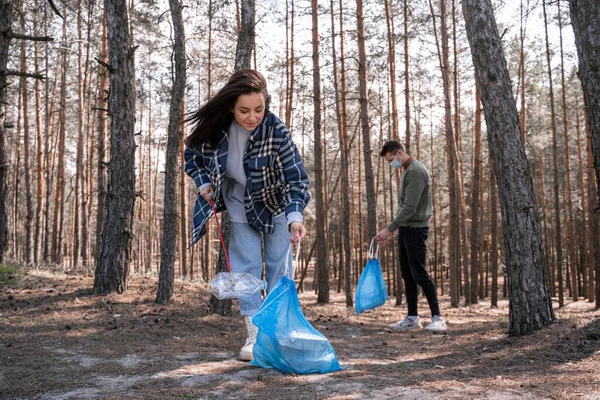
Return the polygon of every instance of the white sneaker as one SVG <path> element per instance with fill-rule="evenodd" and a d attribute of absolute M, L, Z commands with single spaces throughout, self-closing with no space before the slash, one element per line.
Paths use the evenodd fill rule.
<path fill-rule="evenodd" d="M 447 326 L 445 320 L 440 316 L 437 315 L 432 318 L 431 324 L 430 322 L 425 328 L 426 331 L 437 332 L 442 332 L 447 330 Z"/>
<path fill-rule="evenodd" d="M 423 329 L 422 323 L 420 322 L 420 318 L 417 316 L 416 318 L 407 316 L 402 320 L 393 324 L 388 325 L 391 329 L 396 330 L 418 330 Z"/>
<path fill-rule="evenodd" d="M 258 331 L 258 329 L 252 322 L 252 317 L 245 317 L 245 321 L 247 330 L 247 334 L 248 336 L 246 340 L 245 344 L 241 349 L 238 357 L 242 361 L 253 361 L 253 345 L 255 344 Z"/>

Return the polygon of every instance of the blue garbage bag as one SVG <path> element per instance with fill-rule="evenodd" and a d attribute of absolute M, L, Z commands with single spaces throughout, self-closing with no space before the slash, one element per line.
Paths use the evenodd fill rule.
<path fill-rule="evenodd" d="M 284 276 L 271 291 L 253 318 L 253 323 L 259 328 L 256 342 L 253 347 L 253 355 L 254 359 L 250 364 L 257 365 L 264 368 L 275 368 L 285 373 L 305 374 L 318 372 L 325 373 L 341 370 L 337 355 L 327 338 L 312 326 L 303 315 L 300 305 L 294 281 Z"/>
<path fill-rule="evenodd" d="M 387 297 L 387 289 L 378 257 L 378 250 L 372 253 L 373 242 L 371 242 L 369 253 L 369 260 L 360 277 L 357 286 L 355 300 L 355 312 L 357 316 L 364 311 L 383 305 L 386 301 Z"/>

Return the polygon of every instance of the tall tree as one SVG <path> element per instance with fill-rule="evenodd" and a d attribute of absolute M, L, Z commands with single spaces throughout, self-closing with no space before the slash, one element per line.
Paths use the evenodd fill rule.
<path fill-rule="evenodd" d="M 567 230 L 569 257 L 569 263 L 571 275 L 571 293 L 573 301 L 578 301 L 578 272 L 576 252 L 576 237 L 574 227 L 574 223 L 572 199 L 571 166 L 569 148 L 569 142 L 568 119 L 566 93 L 567 92 L 564 68 L 563 29 L 563 25 L 561 7 L 561 1 L 557 0 L 558 19 L 559 29 L 560 57 L 561 89 L 561 96 L 563 128 L 564 169 L 564 173 L 566 181 L 566 185 L 565 189 L 566 193 L 565 197 L 567 212 Z"/>
<path fill-rule="evenodd" d="M 445 120 L 445 131 L 447 151 L 448 177 L 449 205 L 449 238 L 448 242 L 449 254 L 450 284 L 451 307 L 457 307 L 459 300 L 459 284 L 460 280 L 459 267 L 460 263 L 459 234 L 459 205 L 457 176 L 458 164 L 455 138 L 452 125 L 452 111 L 450 91 L 449 51 L 448 46 L 448 30 L 446 20 L 446 0 L 440 0 L 441 36 L 441 51 L 439 45 L 437 46 L 438 50 L 438 56 L 442 77 L 444 98 Z M 434 33 L 437 41 L 435 18 L 432 2 L 430 1 L 430 11 L 433 18 L 434 28 Z"/>
<path fill-rule="evenodd" d="M 247 68 L 251 68 L 251 57 L 255 44 L 255 0 L 246 0 L 241 2 L 241 25 L 236 48 L 235 69 L 237 71 Z"/>
<path fill-rule="evenodd" d="M 509 285 L 509 334 L 515 336 L 547 326 L 555 320 L 548 286 L 544 259 L 544 253 L 531 174 L 525 152 L 515 100 L 512 94 L 510 79 L 492 7 L 491 0 L 463 0 L 463 10 L 468 38 L 477 79 L 480 86 L 491 154 L 499 189 Z"/>
<path fill-rule="evenodd" d="M 57 156 L 58 155 L 56 178 L 56 187 L 54 207 L 52 244 L 52 261 L 57 264 L 61 264 L 63 253 L 63 231 L 65 200 L 64 195 L 65 190 L 64 173 L 66 138 L 66 103 L 68 62 L 70 54 L 67 39 L 67 15 L 66 13 L 67 7 L 65 3 L 64 10 L 65 15 L 62 26 L 62 37 L 61 64 L 60 63 L 61 76 L 59 110 L 59 120 Z"/>
<path fill-rule="evenodd" d="M 597 0 L 569 0 L 570 5 L 571 23 L 573 27 L 579 62 L 579 68 L 578 75 L 582 83 L 591 139 L 594 166 L 596 173 L 597 207 L 600 208 L 600 9 Z"/>
<path fill-rule="evenodd" d="M 336 111 L 336 118 L 338 126 L 338 137 L 340 149 L 340 162 L 341 192 L 339 193 L 341 205 L 339 218 L 341 227 L 340 234 L 342 254 L 339 259 L 343 261 L 343 265 L 340 265 L 340 271 L 338 285 L 338 291 L 340 291 L 342 276 L 349 278 L 351 268 L 350 225 L 348 222 L 350 213 L 350 199 L 349 188 L 348 165 L 347 127 L 345 125 L 345 98 L 341 102 L 341 92 L 344 88 L 340 88 L 341 83 L 338 80 L 337 57 L 336 53 L 335 36 L 334 2 L 331 0 L 332 47 L 333 69 Z M 352 307 L 352 294 L 350 289 L 350 305 L 347 298 L 346 306 Z M 342 33 L 340 29 L 340 40 L 343 40 Z M 339 61 L 343 64 L 343 59 Z M 339 46 L 343 46 L 342 42 Z"/>
<path fill-rule="evenodd" d="M 315 169 L 315 186 L 322 189 L 325 185 L 321 124 L 321 83 L 319 59 L 318 4 L 318 0 L 311 0 L 312 27 L 312 54 L 313 76 L 313 116 Z M 318 279 L 317 284 L 318 294 L 317 303 L 329 303 L 329 268 L 326 229 L 327 209 L 324 198 L 326 195 L 324 190 L 317 190 L 315 194 L 316 206 L 317 235 L 316 240 L 316 260 Z"/>
<path fill-rule="evenodd" d="M 346 101 L 346 74 L 345 61 L 343 4 L 343 0 L 339 0 L 340 47 L 340 98 L 342 133 L 345 145 L 342 149 L 345 153 L 342 157 L 346 157 L 346 186 L 345 195 L 351 196 L 350 185 L 348 180 L 350 175 L 350 146 L 348 140 L 348 127 Z M 344 239 L 344 246 L 346 250 L 346 256 L 348 260 L 345 264 L 344 277 L 345 298 L 347 307 L 352 307 L 353 303 L 351 276 L 351 263 L 352 259 L 351 250 L 351 242 L 352 238 L 350 234 L 350 223 L 346 222 L 346 228 L 347 234 Z M 348 208 L 344 205 L 346 221 L 349 221 L 352 215 L 352 208 L 353 204 L 348 200 Z"/>
<path fill-rule="evenodd" d="M 470 304 L 476 304 L 478 300 L 477 284 L 478 272 L 482 271 L 479 257 L 480 253 L 479 240 L 479 218 L 480 198 L 479 194 L 480 190 L 481 170 L 481 112 L 480 89 L 475 81 L 476 90 L 475 103 L 475 151 L 473 163 L 473 174 L 471 204 L 471 245 L 470 249 L 471 255 L 471 294 L 465 294 L 465 297 L 470 296 Z"/>
<path fill-rule="evenodd" d="M 551 114 L 552 143 L 553 155 L 553 166 L 554 178 L 553 182 L 554 202 L 554 208 L 556 244 L 556 261 L 558 278 L 559 298 L 559 307 L 564 306 L 563 281 L 563 256 L 562 231 L 561 227 L 562 223 L 559 190 L 558 148 L 555 106 L 554 105 L 554 97 L 550 47 L 548 35 L 548 27 L 546 7 L 546 0 L 542 0 L 544 18 L 547 68 L 549 83 L 549 98 Z"/>
<path fill-rule="evenodd" d="M 129 42 L 129 24 L 126 0 L 104 0 L 107 23 L 109 54 L 110 91 L 109 102 L 110 134 L 110 163 L 108 169 L 108 183 L 106 200 L 104 228 L 102 234 L 102 246 L 96 267 L 94 290 L 98 295 L 116 291 L 120 294 L 127 289 L 130 260 L 131 243 L 133 235 L 133 216 L 135 200 L 135 147 L 134 136 L 135 114 L 135 97 L 133 71 L 133 55 L 134 51 Z"/>
<path fill-rule="evenodd" d="M 30 143 L 29 104 L 29 99 L 27 79 L 23 74 L 20 81 L 20 86 L 22 94 L 23 116 L 23 126 L 24 172 L 26 196 L 25 241 L 25 262 L 29 265 L 32 261 L 32 225 L 34 212 L 33 207 L 31 180 L 31 173 L 33 169 L 31 168 Z M 27 69 L 26 50 L 26 42 L 21 40 L 21 58 L 20 62 L 21 68 L 21 72 L 25 73 Z M 25 2 L 21 1 L 19 22 L 20 21 L 21 32 L 25 32 Z"/>
<path fill-rule="evenodd" d="M 104 218 L 106 191 L 107 171 L 105 158 L 106 148 L 107 114 L 108 84 L 108 70 L 105 65 L 108 65 L 108 41 L 106 21 L 106 15 L 104 11 L 102 18 L 102 28 L 101 51 L 99 57 L 101 64 L 99 68 L 99 74 L 96 105 L 97 115 L 97 197 L 97 207 L 95 233 L 96 234 L 94 259 L 98 262 L 98 258 L 102 247 L 102 231 L 104 224 Z"/>
<path fill-rule="evenodd" d="M 369 114 L 369 95 L 367 87 L 368 81 L 368 66 L 366 57 L 365 32 L 363 8 L 363 0 L 356 0 L 357 26 L 357 33 L 359 56 L 358 65 L 361 114 L 361 125 L 363 140 L 364 168 L 365 185 L 367 204 L 367 232 L 369 240 L 375 236 L 377 227 L 375 187 L 374 186 L 374 175 L 372 163 L 372 151 Z"/>
<path fill-rule="evenodd" d="M 168 0 L 173 23 L 173 65 L 175 73 L 171 96 L 168 131 L 167 147 L 165 163 L 164 212 L 160 270 L 156 302 L 163 304 L 167 303 L 171 298 L 173 293 L 174 267 L 176 252 L 178 229 L 178 211 L 177 186 L 180 167 L 179 158 L 181 144 L 183 135 L 182 130 L 182 120 L 183 100 L 185 95 L 186 75 L 185 34 L 182 12 L 183 7 L 179 0 Z"/>
<path fill-rule="evenodd" d="M 12 0 L 0 0 L 0 9 L 4 11 L 0 13 L 0 264 L 3 262 L 7 244 L 8 244 L 8 223 L 6 211 L 7 191 L 7 178 L 8 166 L 5 147 L 6 143 L 5 137 L 6 133 L 5 121 L 6 115 L 5 108 L 6 104 L 6 87 L 8 55 L 9 46 L 11 38 L 9 34 L 11 30 L 13 17 Z"/>

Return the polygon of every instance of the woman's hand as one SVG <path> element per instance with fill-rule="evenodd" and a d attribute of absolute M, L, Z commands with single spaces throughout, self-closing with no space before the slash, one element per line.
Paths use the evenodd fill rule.
<path fill-rule="evenodd" d="M 303 224 L 297 221 L 295 221 L 290 224 L 290 232 L 292 233 L 292 237 L 290 240 L 291 243 L 295 243 L 303 240 L 307 232 L 306 228 L 303 225 Z"/>
<path fill-rule="evenodd" d="M 199 191 L 199 194 L 209 203 L 213 200 L 214 192 L 214 191 L 213 187 L 209 185 L 209 186 L 204 187 L 203 189 Z"/>

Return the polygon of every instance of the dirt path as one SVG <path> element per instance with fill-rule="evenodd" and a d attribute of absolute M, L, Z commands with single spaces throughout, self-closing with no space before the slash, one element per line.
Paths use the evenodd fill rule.
<path fill-rule="evenodd" d="M 91 293 L 92 279 L 84 276 L 29 271 L 16 286 L 0 286 L 0 399 L 320 399 L 600 399 L 600 311 L 593 311 L 593 304 L 582 301 L 569 304 L 557 312 L 558 321 L 553 326 L 522 338 L 507 338 L 507 303 L 503 301 L 499 309 L 492 309 L 484 302 L 469 308 L 449 309 L 447 297 L 440 300 L 449 326 L 447 334 L 432 334 L 425 332 L 401 333 L 389 330 L 387 325 L 403 317 L 406 307 L 394 307 L 395 299 L 391 298 L 385 306 L 357 317 L 344 306 L 344 295 L 332 293 L 332 304 L 317 307 L 313 292 L 300 295 L 305 317 L 331 341 L 344 370 L 332 374 L 289 375 L 248 365 L 235 359 L 246 334 L 240 315 L 224 319 L 207 313 L 208 288 L 204 284 L 176 281 L 174 304 L 164 307 L 153 304 L 156 278 L 133 277 L 128 292 L 123 295 L 95 296 Z M 424 311 L 428 308 L 422 302 L 420 309 Z"/>

